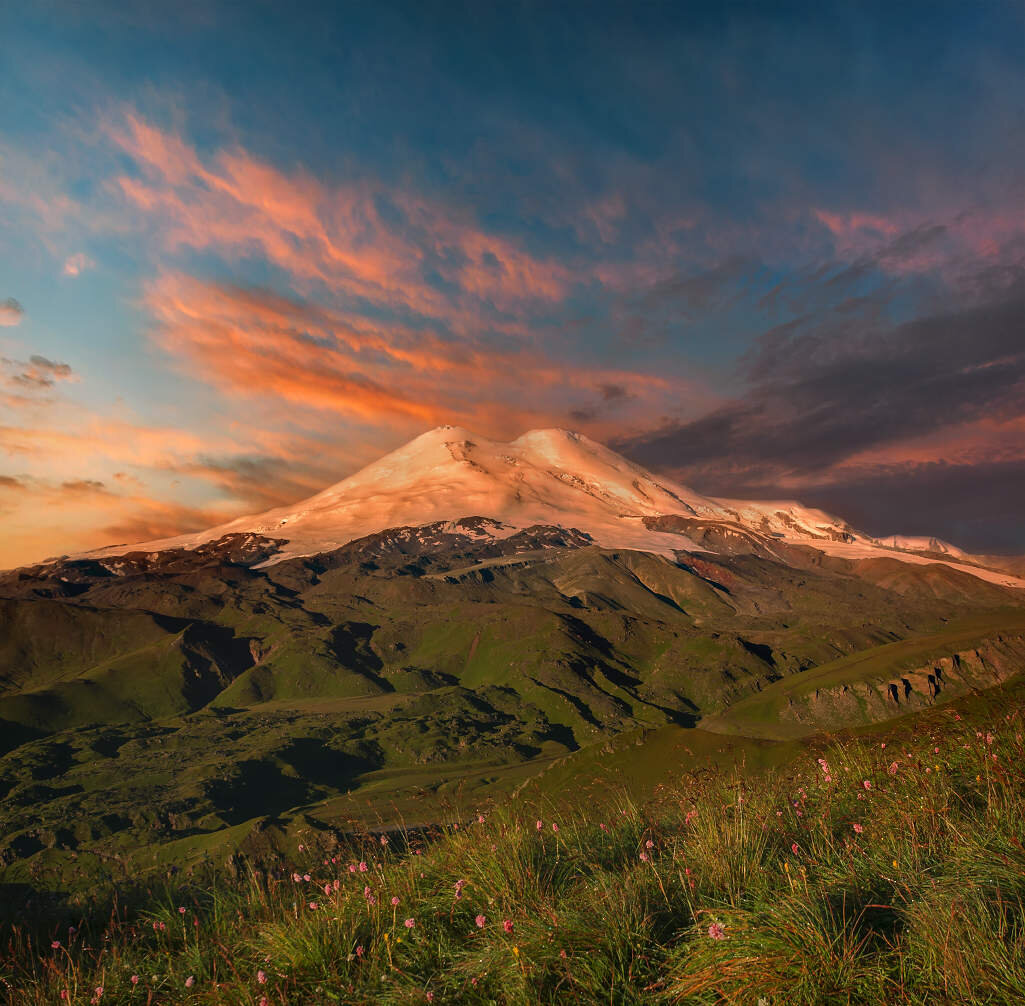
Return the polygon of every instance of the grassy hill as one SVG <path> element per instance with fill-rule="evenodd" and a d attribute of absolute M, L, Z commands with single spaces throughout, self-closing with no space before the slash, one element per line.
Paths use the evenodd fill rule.
<path fill-rule="evenodd" d="M 920 566 L 886 586 L 861 577 L 858 566 L 796 550 L 792 565 L 754 555 L 661 557 L 567 541 L 565 532 L 543 529 L 518 541 L 419 546 L 389 532 L 319 556 L 261 567 L 271 544 L 247 540 L 185 552 L 128 555 L 111 568 L 89 559 L 0 576 L 0 906 L 14 912 L 32 892 L 62 894 L 212 857 L 276 854 L 304 831 L 341 835 L 374 825 L 426 825 L 483 800 L 558 789 L 576 801 L 583 773 L 617 773 L 640 792 L 682 770 L 742 756 L 754 764 L 780 763 L 792 749 L 772 742 L 924 709 L 973 689 L 992 686 L 1025 664 L 1015 640 L 1024 629 L 1020 599 L 993 585 L 937 596 L 933 566 Z M 951 666 L 935 692 L 922 662 L 950 660 L 973 649 L 982 655 Z M 909 675 L 913 688 L 890 703 L 887 686 Z"/>
<path fill-rule="evenodd" d="M 531 789 L 497 809 L 486 804 L 430 829 L 376 828 L 346 837 L 309 827 L 293 834 L 274 858 L 243 859 L 145 879 L 126 877 L 114 903 L 97 892 L 5 927 L 0 952 L 0 979 L 12 1004 L 73 1003 L 361 1004 L 714 1003 L 1008 1004 L 1025 999 L 1025 859 L 1020 828 L 1025 816 L 1025 685 L 1018 676 L 1000 687 L 848 736 L 776 745 L 663 726 L 637 741 L 622 734 L 598 762 Z M 612 783 L 617 776 L 650 781 L 643 799 Z M 692 762 L 679 762 L 677 742 L 690 733 Z"/>

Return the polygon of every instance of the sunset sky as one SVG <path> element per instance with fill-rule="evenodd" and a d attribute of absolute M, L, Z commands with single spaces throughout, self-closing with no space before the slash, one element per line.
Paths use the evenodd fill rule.
<path fill-rule="evenodd" d="M 77 550 L 192 530 L 312 494 L 428 428 L 449 422 L 504 440 L 539 426 L 575 428 L 707 494 L 791 498 L 835 512 L 870 533 L 934 534 L 976 551 L 1025 552 L 1025 14 L 1018 0 L 960 3 L 342 4 L 35 0 L 0 12 L 0 568 Z"/>

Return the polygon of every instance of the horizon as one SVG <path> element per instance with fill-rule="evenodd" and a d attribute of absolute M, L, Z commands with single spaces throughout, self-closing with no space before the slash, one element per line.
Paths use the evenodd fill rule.
<path fill-rule="evenodd" d="M 977 554 L 1025 554 L 1025 121 L 1025 12 L 1007 2 L 882 5 L 756 4 L 512 6 L 491 12 L 460 4 L 249 6 L 242 22 L 226 3 L 184 2 L 169 16 L 150 3 L 48 1 L 0 15 L 10 57 L 0 69 L 0 400 L 0 569 L 65 554 L 186 534 L 309 497 L 445 421 L 501 442 L 538 428 L 574 429 L 654 472 L 716 499 L 793 500 L 837 516 L 867 534 L 936 537 Z"/>

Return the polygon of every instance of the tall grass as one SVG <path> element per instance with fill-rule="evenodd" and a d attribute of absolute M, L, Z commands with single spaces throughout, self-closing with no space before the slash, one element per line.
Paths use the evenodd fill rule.
<path fill-rule="evenodd" d="M 345 849 L 305 841 L 286 868 L 178 882 L 140 907 L 58 925 L 18 924 L 4 929 L 0 983 L 11 1003 L 139 1004 L 534 1003 L 1012 1003 L 1025 1001 L 1025 748 L 1019 708 L 962 715 L 951 708 L 919 725 L 809 751 L 785 771 L 748 779 L 734 770 L 682 781 L 646 807 L 612 798 L 583 814 L 555 806 L 508 808 L 439 829 L 434 836 L 366 835 Z"/>

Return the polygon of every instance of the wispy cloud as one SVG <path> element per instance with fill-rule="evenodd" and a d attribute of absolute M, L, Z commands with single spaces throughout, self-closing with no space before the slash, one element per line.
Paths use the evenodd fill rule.
<path fill-rule="evenodd" d="M 161 346 L 192 376 L 240 398 L 260 398 L 266 407 L 280 401 L 293 410 L 322 410 L 388 426 L 413 429 L 449 421 L 460 422 L 500 435 L 564 420 L 572 410 L 615 387 L 648 418 L 685 392 L 707 402 L 711 399 L 693 382 L 659 375 L 559 361 L 535 347 L 515 345 L 499 348 L 470 338 L 453 339 L 399 325 L 378 323 L 261 291 L 202 282 L 179 274 L 167 274 L 150 287 L 146 303 L 159 323 L 155 334 Z M 323 420 L 309 419 L 313 430 L 323 425 Z"/>
<path fill-rule="evenodd" d="M 119 176 L 112 182 L 134 209 L 150 219 L 166 249 L 214 250 L 238 259 L 257 255 L 298 280 L 317 281 L 334 291 L 390 308 L 439 319 L 460 329 L 517 316 L 526 303 L 560 300 L 572 277 L 558 261 L 539 259 L 510 240 L 482 229 L 462 212 L 407 189 L 392 189 L 373 181 L 326 184 L 299 170 L 288 174 L 239 148 L 222 150 L 206 160 L 179 134 L 160 129 L 131 111 L 107 126 L 108 135 L 134 163 L 138 172 Z"/>
<path fill-rule="evenodd" d="M 71 277 L 76 277 L 85 271 L 94 267 L 95 263 L 89 256 L 82 252 L 78 252 L 71 255 L 65 260 L 62 271 L 64 275 Z"/>

